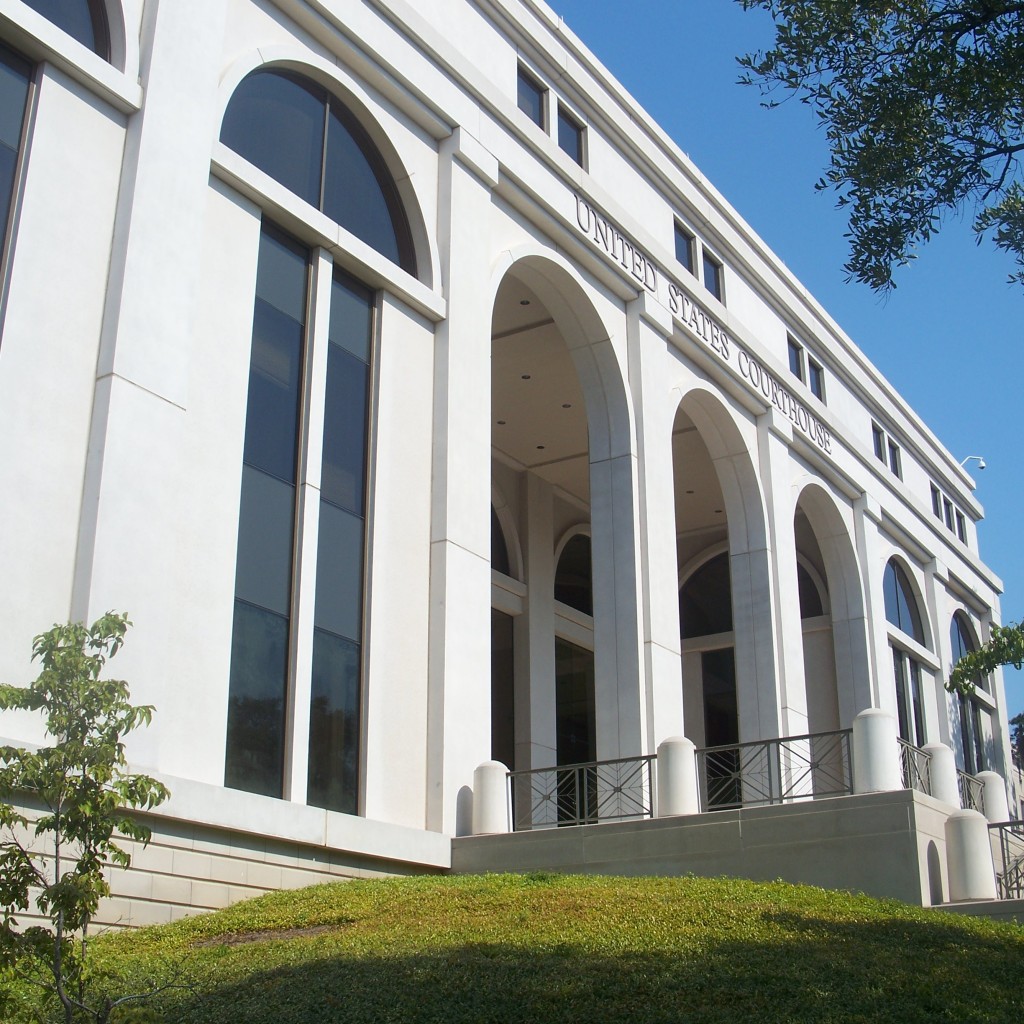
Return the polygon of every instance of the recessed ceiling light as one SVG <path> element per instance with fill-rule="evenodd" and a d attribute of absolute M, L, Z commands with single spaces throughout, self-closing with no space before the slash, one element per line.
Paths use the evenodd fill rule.
<path fill-rule="evenodd" d="M 506 425 L 507 421 L 503 420 L 498 420 L 496 425 Z"/>
<path fill-rule="evenodd" d="M 715 509 L 715 514 L 722 514 L 723 509 Z"/>
<path fill-rule="evenodd" d="M 684 492 L 688 495 L 692 495 L 696 492 L 695 491 L 691 489 Z"/>
<path fill-rule="evenodd" d="M 537 450 L 544 450 L 546 446 L 544 445 L 538 445 L 536 446 Z"/>
<path fill-rule="evenodd" d="M 568 409 L 572 408 L 572 404 L 570 403 L 563 403 L 562 406 L 563 409 Z"/>
<path fill-rule="evenodd" d="M 521 375 L 521 380 L 527 380 L 531 379 L 531 375 L 529 374 L 525 374 Z"/>
<path fill-rule="evenodd" d="M 531 301 L 527 299 L 521 299 L 520 301 L 520 305 L 525 307 L 530 305 Z"/>

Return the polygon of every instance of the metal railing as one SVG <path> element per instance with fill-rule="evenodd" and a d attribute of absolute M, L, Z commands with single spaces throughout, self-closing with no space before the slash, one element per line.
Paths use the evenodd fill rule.
<path fill-rule="evenodd" d="M 900 768 L 904 788 L 916 790 L 927 795 L 931 795 L 931 785 L 930 770 L 931 754 L 898 736 Z"/>
<path fill-rule="evenodd" d="M 1024 821 L 1009 821 L 990 824 L 989 828 L 993 841 L 993 854 L 995 862 L 997 892 L 999 899 L 1024 899 Z"/>
<path fill-rule="evenodd" d="M 957 773 L 961 807 L 966 810 L 974 810 L 984 814 L 985 810 L 984 801 L 984 783 L 977 777 L 958 768 Z"/>
<path fill-rule="evenodd" d="M 512 801 L 512 818 L 514 831 L 653 817 L 653 766 L 655 754 L 641 757 L 592 762 L 550 768 L 508 772 Z"/>
<path fill-rule="evenodd" d="M 698 778 L 702 809 L 707 810 L 777 803 L 852 794 L 851 730 L 840 731 L 705 748 L 697 750 Z"/>

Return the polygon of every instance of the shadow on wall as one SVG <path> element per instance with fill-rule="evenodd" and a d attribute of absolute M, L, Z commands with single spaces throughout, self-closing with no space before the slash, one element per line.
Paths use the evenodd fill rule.
<path fill-rule="evenodd" d="M 263 971 L 227 982 L 238 967 L 228 943 L 207 968 L 222 987 L 202 999 L 178 995 L 164 1018 L 185 1024 L 348 1022 L 441 1022 L 445 1024 L 595 1022 L 606 1024 L 774 1022 L 872 1021 L 908 1024 L 938 1021 L 1019 1021 L 1022 1009 L 1019 979 L 1022 947 L 1003 928 L 997 934 L 971 933 L 940 920 L 841 921 L 777 910 L 751 916 L 747 907 L 715 903 L 704 926 L 705 937 L 728 931 L 730 942 L 675 933 L 660 937 L 658 919 L 638 913 L 632 929 L 626 925 L 601 935 L 576 933 L 573 909 L 567 904 L 560 927 L 565 940 L 556 944 L 472 943 L 414 955 L 398 951 L 357 959 L 346 953 L 343 940 L 329 943 L 324 936 L 267 944 Z M 431 946 L 444 946 L 444 931 L 427 937 Z M 519 931 L 514 920 L 504 922 L 513 935 Z M 746 932 L 760 933 L 762 938 L 738 938 Z"/>

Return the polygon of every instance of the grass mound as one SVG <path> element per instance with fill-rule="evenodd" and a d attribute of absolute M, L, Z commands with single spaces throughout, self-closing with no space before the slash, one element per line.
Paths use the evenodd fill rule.
<path fill-rule="evenodd" d="M 808 887 L 717 879 L 609 878 L 530 875 L 441 877 L 342 883 L 271 895 L 173 925 L 105 938 L 92 946 L 99 967 L 120 977 L 125 991 L 178 970 L 188 987 L 167 991 L 152 1009 L 117 1019 L 212 1024 L 310 1024 L 314 1022 L 435 1022 L 449 1024 L 592 1022 L 603 1024 L 750 1022 L 1019 1022 L 1024 1016 L 1024 929 Z"/>

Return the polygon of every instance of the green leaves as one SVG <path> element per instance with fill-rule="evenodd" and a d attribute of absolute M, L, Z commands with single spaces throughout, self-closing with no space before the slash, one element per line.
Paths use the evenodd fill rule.
<path fill-rule="evenodd" d="M 0 708 L 43 712 L 52 745 L 30 750 L 10 746 L 0 747 L 0 966 L 5 964 L 56 994 L 68 1023 L 81 1011 L 96 1022 L 108 1019 L 111 1005 L 107 999 L 90 1009 L 81 1002 L 85 977 L 85 934 L 102 898 L 110 893 L 104 870 L 111 864 L 127 868 L 131 857 L 119 844 L 120 835 L 147 844 L 151 830 L 131 817 L 131 809 L 150 809 L 165 800 L 169 791 L 154 778 L 129 773 L 122 740 L 126 734 L 151 722 L 153 707 L 131 705 L 126 681 L 100 678 L 107 661 L 121 649 L 129 623 L 127 616 L 108 612 L 89 627 L 79 623 L 57 625 L 33 640 L 33 658 L 41 663 L 40 675 L 27 687 L 0 686 Z M 33 900 L 40 913 L 50 918 L 50 927 L 19 928 L 18 913 L 30 910 Z M 11 800 L 41 808 L 33 823 L 12 809 Z M 81 933 L 82 942 L 72 942 L 73 933 Z"/>
<path fill-rule="evenodd" d="M 998 668 L 1010 664 L 1019 670 L 1024 664 L 1024 622 L 1002 626 L 992 626 L 990 640 L 977 650 L 968 653 L 956 663 L 946 684 L 946 690 L 967 695 L 974 691 L 978 680 Z"/>
<path fill-rule="evenodd" d="M 777 90 L 794 95 L 814 109 L 831 148 L 831 164 L 816 187 L 836 192 L 838 206 L 849 212 L 850 259 L 844 268 L 851 277 L 881 291 L 894 287 L 893 270 L 915 259 L 915 249 L 940 229 L 943 218 L 973 207 L 978 235 L 988 234 L 1024 268 L 1024 200 L 1018 156 L 1024 149 L 1024 4 L 1010 0 L 869 0 L 738 0 L 745 9 L 763 8 L 776 20 L 775 48 L 740 58 L 743 84 L 757 85 L 773 106 Z M 1010 278 L 1024 283 L 1024 269 Z"/>

